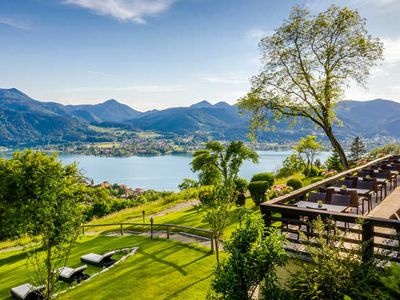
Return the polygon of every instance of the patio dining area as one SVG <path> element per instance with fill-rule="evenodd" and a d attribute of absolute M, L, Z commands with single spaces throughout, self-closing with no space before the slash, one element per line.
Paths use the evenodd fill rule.
<path fill-rule="evenodd" d="M 400 223 L 400 190 L 398 186 L 400 178 L 400 156 L 389 155 L 375 160 L 297 190 L 290 194 L 282 196 L 261 204 L 260 208 L 266 225 L 278 227 L 288 240 L 286 251 L 308 256 L 305 245 L 315 244 L 316 236 L 313 229 L 313 221 L 319 217 L 324 223 L 335 224 L 335 234 L 340 235 L 342 251 L 350 251 L 363 246 L 365 257 L 369 257 L 373 253 L 378 256 L 383 256 L 390 260 L 400 262 L 399 245 Z"/>

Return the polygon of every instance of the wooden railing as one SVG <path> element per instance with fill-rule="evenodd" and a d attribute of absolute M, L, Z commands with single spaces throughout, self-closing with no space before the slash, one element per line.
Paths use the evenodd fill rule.
<path fill-rule="evenodd" d="M 150 219 L 150 223 L 137 223 L 125 222 L 102 224 L 87 224 L 81 225 L 82 235 L 86 234 L 85 233 L 85 228 L 98 227 L 117 227 L 121 237 L 124 235 L 124 231 L 134 228 L 136 232 L 149 232 L 151 239 L 154 235 L 154 232 L 158 230 L 165 231 L 167 239 L 170 239 L 170 235 L 178 229 L 181 234 L 182 232 L 192 234 L 196 237 L 203 237 L 211 240 L 210 241 L 211 251 L 214 252 L 213 231 L 205 229 L 173 224 L 161 224 L 153 223 L 153 219 Z"/>
<path fill-rule="evenodd" d="M 343 226 L 337 225 L 341 233 L 340 239 L 348 246 L 342 250 L 347 251 L 357 246 L 363 245 L 363 257 L 369 257 L 373 254 L 384 255 L 387 259 L 400 262 L 399 245 L 400 221 L 396 219 L 387 219 L 354 214 L 318 210 L 287 205 L 296 201 L 305 200 L 307 193 L 314 190 L 328 187 L 347 175 L 351 175 L 358 171 L 362 170 L 380 162 L 390 159 L 393 156 L 389 155 L 368 163 L 362 166 L 351 169 L 297 190 L 292 193 L 273 199 L 260 205 L 260 209 L 266 226 L 280 226 L 282 232 L 287 234 L 289 243 L 286 250 L 300 252 L 296 244 L 313 244 L 314 233 L 310 228 L 311 225 L 309 220 L 314 220 L 319 216 L 323 219 L 332 221 L 336 224 L 343 223 Z M 307 237 L 305 239 L 299 236 Z M 309 253 L 301 253 L 307 255 Z"/>

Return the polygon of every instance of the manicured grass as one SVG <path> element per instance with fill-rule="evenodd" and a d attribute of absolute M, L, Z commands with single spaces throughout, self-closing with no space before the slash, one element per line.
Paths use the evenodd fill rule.
<path fill-rule="evenodd" d="M 92 252 L 97 253 L 104 253 L 110 250 L 120 248 L 138 246 L 139 250 L 136 254 L 107 272 L 98 276 L 65 294 L 61 295 L 59 299 L 204 299 L 208 291 L 214 265 L 215 259 L 208 249 L 200 246 L 162 239 L 156 239 L 152 240 L 148 237 L 134 236 L 114 237 L 94 236 L 81 238 L 73 250 L 68 265 L 73 266 L 80 265 L 79 256 Z M 29 281 L 29 269 L 26 265 L 26 254 L 22 251 L 12 251 L 10 252 L 0 253 L 0 299 L 10 299 L 9 292 L 10 288 Z M 93 273 L 100 270 L 92 266 L 87 273 Z"/>

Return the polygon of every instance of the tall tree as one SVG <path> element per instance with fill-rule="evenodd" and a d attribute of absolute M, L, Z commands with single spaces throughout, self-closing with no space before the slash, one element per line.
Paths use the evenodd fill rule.
<path fill-rule="evenodd" d="M 361 159 L 362 157 L 366 152 L 365 146 L 360 137 L 356 136 L 351 145 L 349 158 L 351 162 L 355 162 Z"/>
<path fill-rule="evenodd" d="M 239 102 L 241 109 L 252 114 L 251 129 L 268 128 L 268 122 L 272 120 L 278 121 L 285 119 L 292 123 L 300 119 L 311 121 L 318 127 L 322 129 L 339 155 L 344 167 L 348 169 L 349 165 L 344 151 L 333 131 L 333 125 L 340 122 L 335 115 L 334 108 L 337 103 L 342 97 L 345 89 L 352 80 L 359 84 L 364 85 L 371 68 L 377 64 L 383 57 L 383 46 L 379 39 L 371 37 L 366 28 L 366 20 L 361 17 L 357 11 L 344 7 L 331 6 L 327 10 L 316 15 L 312 16 L 308 10 L 296 6 L 292 11 L 288 19 L 272 36 L 263 38 L 259 44 L 262 54 L 263 68 L 260 74 L 253 78 L 251 91 L 243 98 Z"/>
<path fill-rule="evenodd" d="M 313 136 L 309 135 L 305 138 L 301 138 L 299 142 L 293 146 L 293 149 L 297 152 L 299 157 L 302 161 L 304 165 L 305 169 L 304 172 L 306 175 L 309 174 L 313 166 L 316 155 L 324 148 L 317 142 L 316 137 L 317 136 Z"/>
<path fill-rule="evenodd" d="M 219 263 L 219 247 L 221 238 L 229 220 L 231 209 L 235 203 L 236 186 L 235 181 L 238 177 L 240 167 L 245 160 L 250 160 L 255 163 L 258 162 L 258 154 L 253 150 L 247 147 L 241 141 L 233 141 L 226 147 L 217 141 L 207 142 L 205 149 L 196 151 L 193 155 L 192 166 L 192 170 L 200 172 L 199 179 L 205 173 L 214 178 L 219 178 L 219 180 L 213 183 L 211 190 L 202 197 L 200 197 L 201 203 L 198 208 L 204 213 L 205 219 L 209 224 L 214 235 L 213 235 L 216 252 L 217 265 Z"/>

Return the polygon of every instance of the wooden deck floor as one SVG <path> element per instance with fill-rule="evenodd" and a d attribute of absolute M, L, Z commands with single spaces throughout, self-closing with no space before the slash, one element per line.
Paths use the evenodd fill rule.
<path fill-rule="evenodd" d="M 378 205 L 368 214 L 369 216 L 385 218 L 390 218 L 400 210 L 400 187 L 398 187 L 390 194 Z"/>

